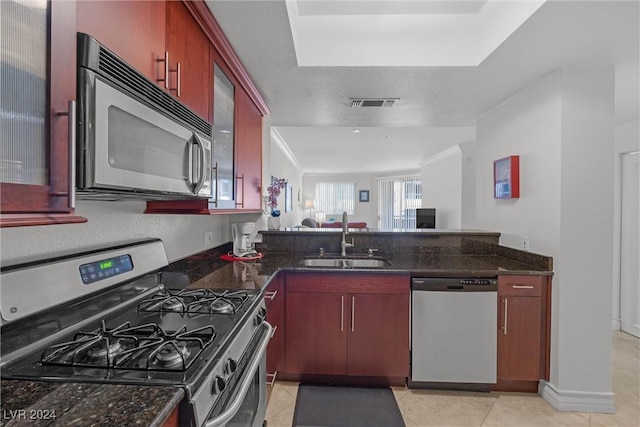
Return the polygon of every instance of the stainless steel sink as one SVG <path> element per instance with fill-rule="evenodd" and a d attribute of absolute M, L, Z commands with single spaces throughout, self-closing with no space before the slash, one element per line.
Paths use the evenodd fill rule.
<path fill-rule="evenodd" d="M 356 258 L 352 257 L 336 258 L 329 258 L 316 257 L 312 258 L 305 258 L 302 262 L 302 266 L 313 267 L 344 268 L 379 268 L 388 266 L 392 264 L 387 259 L 380 257 L 370 257 Z"/>

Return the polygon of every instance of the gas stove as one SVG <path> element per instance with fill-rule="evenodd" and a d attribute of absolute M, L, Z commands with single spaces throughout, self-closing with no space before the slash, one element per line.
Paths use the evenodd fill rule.
<path fill-rule="evenodd" d="M 168 289 L 163 286 L 160 268 L 167 264 L 162 241 L 147 240 L 2 268 L 2 378 L 24 380 L 179 386 L 185 390 L 186 397 L 180 408 L 181 426 L 224 425 L 229 421 L 228 408 L 257 373 L 264 364 L 264 351 L 271 335 L 271 327 L 264 321 L 266 310 L 260 290 L 206 289 Z M 257 418 L 264 417 L 264 408 L 257 408 Z"/>

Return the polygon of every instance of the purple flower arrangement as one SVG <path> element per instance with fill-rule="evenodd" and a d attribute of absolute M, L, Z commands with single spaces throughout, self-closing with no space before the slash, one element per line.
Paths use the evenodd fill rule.
<path fill-rule="evenodd" d="M 275 217 L 280 216 L 281 211 L 277 209 L 277 198 L 280 194 L 282 189 L 286 186 L 287 182 L 286 179 L 276 179 L 267 187 L 268 197 L 268 207 L 271 208 L 271 215 Z"/>

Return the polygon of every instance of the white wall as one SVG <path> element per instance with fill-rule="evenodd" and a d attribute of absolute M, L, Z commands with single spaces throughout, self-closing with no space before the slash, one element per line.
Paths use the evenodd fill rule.
<path fill-rule="evenodd" d="M 611 390 L 611 308 L 613 261 L 613 188 L 614 162 L 611 154 L 614 149 L 614 72 L 612 68 L 594 69 L 571 68 L 563 70 L 562 99 L 561 234 L 558 268 L 558 290 L 559 330 L 557 353 L 559 366 L 557 379 L 554 383 L 561 405 L 565 392 L 578 391 L 600 393 L 603 404 Z"/>
<path fill-rule="evenodd" d="M 278 178 L 285 178 L 291 185 L 293 190 L 292 201 L 292 212 L 285 212 L 285 191 L 283 190 L 278 198 L 278 208 L 281 212 L 281 228 L 288 227 L 292 227 L 301 223 L 302 217 L 301 206 L 304 206 L 304 200 L 302 188 L 302 174 L 299 166 L 296 160 L 287 149 L 286 145 L 278 142 L 279 135 L 272 132 L 270 138 L 270 153 L 268 167 L 269 174 Z M 265 195 L 267 186 L 270 181 L 270 175 L 265 186 Z"/>
<path fill-rule="evenodd" d="M 477 119 L 476 137 L 475 180 L 476 214 L 474 227 L 501 232 L 501 244 L 521 249 L 521 235 L 530 237 L 530 251 L 551 255 L 558 246 L 559 239 L 561 135 L 561 98 L 560 94 L 561 72 L 556 72 L 549 75 Z M 493 199 L 493 161 L 510 155 L 520 155 L 520 199 Z"/>
<path fill-rule="evenodd" d="M 619 268 L 620 264 L 621 226 L 621 196 L 622 192 L 621 183 L 621 175 L 622 171 L 621 164 L 623 154 L 640 150 L 640 122 L 638 119 L 617 125 L 615 129 L 614 170 L 614 219 L 613 228 L 614 232 L 613 249 L 613 261 L 614 265 L 613 278 L 612 313 L 612 325 L 614 329 L 620 330 L 620 272 Z"/>
<path fill-rule="evenodd" d="M 60 251 L 69 251 L 93 246 L 146 237 L 157 237 L 163 240 L 170 261 L 177 260 L 205 249 L 204 240 L 204 231 L 214 231 L 214 241 L 212 246 L 217 246 L 231 241 L 230 222 L 256 221 L 257 214 L 223 215 L 168 215 L 144 214 L 145 202 L 139 201 L 117 202 L 91 201 L 77 201 L 77 214 L 89 219 L 88 223 L 6 228 L 0 229 L 1 250 L 0 254 L 2 265 L 26 258 L 51 256 Z"/>
<path fill-rule="evenodd" d="M 475 227 L 502 232 L 501 243 L 516 248 L 520 246 L 522 236 L 529 236 L 531 251 L 554 256 L 554 272 L 552 300 L 551 380 L 542 384 L 541 394 L 556 407 L 565 410 L 608 412 L 613 410 L 611 386 L 611 298 L 613 215 L 613 162 L 611 154 L 614 144 L 613 69 L 588 69 L 570 68 L 557 71 L 543 78 L 478 119 L 475 164 Z M 520 155 L 521 198 L 510 200 L 494 200 L 492 194 L 493 160 L 515 154 Z"/>
<path fill-rule="evenodd" d="M 462 187 L 461 192 L 461 228 L 465 229 L 472 228 L 476 222 L 475 217 L 476 202 L 475 169 L 476 145 L 476 140 L 458 145 L 462 151 L 461 169 L 462 177 L 461 183 Z"/>
<path fill-rule="evenodd" d="M 447 150 L 429 159 L 423 163 L 421 171 L 422 183 L 422 207 L 436 209 L 436 228 L 462 229 L 462 182 L 463 178 L 462 169 L 463 153 L 457 145 Z"/>

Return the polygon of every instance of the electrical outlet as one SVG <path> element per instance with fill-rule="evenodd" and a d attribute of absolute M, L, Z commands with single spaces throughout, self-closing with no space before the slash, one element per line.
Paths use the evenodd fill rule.
<path fill-rule="evenodd" d="M 212 247 L 214 243 L 214 236 L 213 231 L 205 231 L 204 234 L 204 246 L 208 248 L 208 247 Z"/>
<path fill-rule="evenodd" d="M 522 241 L 521 246 L 523 250 L 528 251 L 529 249 L 529 237 L 527 236 L 522 236 Z"/>

